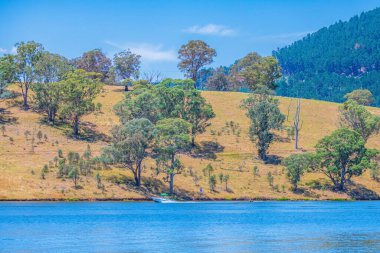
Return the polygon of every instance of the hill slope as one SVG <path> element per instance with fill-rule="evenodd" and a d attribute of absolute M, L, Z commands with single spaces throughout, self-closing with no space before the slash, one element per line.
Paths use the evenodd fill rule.
<path fill-rule="evenodd" d="M 103 104 L 102 113 L 91 115 L 84 118 L 84 126 L 89 134 L 88 140 L 73 140 L 65 134 L 66 126 L 51 127 L 42 123 L 42 115 L 31 111 L 23 112 L 13 100 L 0 102 L 0 108 L 4 108 L 2 113 L 6 128 L 4 136 L 0 135 L 0 199 L 142 199 L 146 197 L 143 191 L 137 191 L 130 185 L 131 175 L 128 171 L 118 168 L 99 170 L 105 187 L 105 192 L 96 187 L 95 174 L 80 179 L 81 189 L 74 189 L 72 180 L 63 180 L 56 177 L 57 168 L 52 167 L 44 180 L 39 177 L 42 166 L 52 160 L 57 154 L 57 149 L 62 149 L 65 154 L 70 150 L 83 153 L 89 143 L 95 156 L 106 144 L 106 138 L 112 126 L 118 123 L 118 119 L 112 111 L 113 105 L 123 97 L 122 88 L 106 86 L 106 92 L 97 99 Z M 330 199 L 351 197 L 346 194 L 333 192 L 329 190 L 313 189 L 308 186 L 311 181 L 325 176 L 314 173 L 307 174 L 302 180 L 300 185 L 304 190 L 304 194 L 293 194 L 290 189 L 281 165 L 267 165 L 256 159 L 256 151 L 248 136 L 249 121 L 240 107 L 241 100 L 248 94 L 228 92 L 202 92 L 203 96 L 212 104 L 216 117 L 206 132 L 197 138 L 197 142 L 202 145 L 202 149 L 210 151 L 216 142 L 220 144 L 215 149 L 216 160 L 205 157 L 205 152 L 201 152 L 199 157 L 181 156 L 186 168 L 184 173 L 175 177 L 175 185 L 176 191 L 193 198 L 204 197 L 217 199 L 248 198 L 289 198 L 296 199 L 311 198 Z M 318 140 L 337 128 L 337 112 L 338 104 L 327 102 L 308 100 L 302 100 L 302 117 L 303 125 L 300 135 L 300 146 L 305 151 L 311 151 Z M 159 192 L 167 190 L 167 183 L 163 181 L 164 174 L 156 175 L 153 161 L 148 161 L 143 176 L 144 189 Z M 209 163 L 213 164 L 217 177 L 220 173 L 229 174 L 228 192 L 218 179 L 216 192 L 210 192 L 207 178 L 203 176 L 202 169 Z M 272 145 L 268 153 L 283 158 L 294 152 L 294 144 L 283 131 L 278 137 L 279 141 Z M 380 194 L 380 183 L 370 179 L 368 173 L 354 180 L 356 189 Z M 286 114 L 289 108 L 291 113 L 286 124 L 290 125 L 295 105 L 294 100 L 287 98 L 280 98 L 282 111 Z M 47 135 L 47 140 L 35 141 L 33 154 L 31 150 L 31 136 L 25 137 L 25 131 L 35 132 L 40 130 Z M 278 189 L 271 189 L 266 178 L 269 171 L 274 175 L 274 184 Z M 376 137 L 370 139 L 368 145 L 380 149 L 380 139 Z M 226 127 L 226 123 L 231 121 L 236 125 L 234 133 L 231 127 Z M 257 166 L 259 170 L 256 177 L 252 172 L 253 166 Z M 200 186 L 204 189 L 204 196 L 198 194 Z M 370 108 L 375 113 L 380 115 L 380 109 Z M 127 183 L 116 184 L 116 181 Z"/>
<path fill-rule="evenodd" d="M 375 97 L 375 105 L 380 107 L 380 8 L 352 17 L 349 21 L 345 22 L 340 21 L 333 25 L 327 28 L 323 28 L 318 31 L 299 40 L 288 46 L 274 52 L 274 56 L 278 59 L 283 71 L 285 78 L 280 82 L 280 86 L 277 92 L 280 95 L 288 96 L 319 99 L 338 102 L 342 101 L 345 94 L 359 88 L 365 88 L 371 90 Z"/>

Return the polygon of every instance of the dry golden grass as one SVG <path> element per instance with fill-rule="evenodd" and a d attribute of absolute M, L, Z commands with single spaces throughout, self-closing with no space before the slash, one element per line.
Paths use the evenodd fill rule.
<path fill-rule="evenodd" d="M 197 158 L 181 155 L 185 168 L 184 173 L 175 177 L 176 190 L 192 197 L 200 197 L 198 189 L 203 188 L 203 197 L 216 199 L 255 198 L 325 199 L 350 198 L 347 194 L 334 192 L 327 190 L 310 190 L 305 184 L 315 179 L 324 178 L 321 174 L 313 173 L 307 174 L 301 179 L 300 187 L 306 190 L 304 194 L 296 194 L 289 190 L 290 185 L 287 181 L 281 165 L 267 165 L 258 160 L 255 148 L 248 136 L 249 121 L 240 107 L 241 100 L 247 97 L 247 94 L 234 92 L 202 92 L 203 96 L 211 103 L 216 115 L 207 131 L 197 138 L 197 143 L 217 142 L 223 147 L 223 151 L 217 154 L 214 160 Z M 113 175 L 131 175 L 128 171 L 116 168 L 98 171 L 103 177 L 106 191 L 97 190 L 95 175 L 80 178 L 82 189 L 74 189 L 72 180 L 56 179 L 56 168 L 51 168 L 45 180 L 40 179 L 40 169 L 57 155 L 57 150 L 83 152 L 88 144 L 96 156 L 107 143 L 102 139 L 91 141 L 75 140 L 67 136 L 67 127 L 53 127 L 41 123 L 44 116 L 32 111 L 24 112 L 11 100 L 0 102 L 0 108 L 5 109 L 4 119 L 11 121 L 6 124 L 5 136 L 0 136 L 0 199 L 142 199 L 146 196 L 131 187 L 113 184 L 105 179 Z M 303 151 L 312 151 L 318 140 L 334 131 L 338 126 L 338 104 L 311 100 L 302 100 L 301 118 L 303 123 L 300 135 L 300 146 Z M 83 118 L 84 125 L 97 135 L 106 137 L 113 126 L 119 122 L 112 110 L 113 105 L 123 98 L 123 88 L 107 86 L 105 91 L 97 100 L 102 103 L 102 113 L 88 115 Z M 283 158 L 294 152 L 294 141 L 288 139 L 285 132 L 278 132 L 279 140 L 270 147 L 269 154 Z M 203 174 L 202 170 L 209 162 L 214 166 L 218 181 L 215 192 L 210 192 L 207 178 Z M 354 182 L 380 195 L 380 183 L 373 181 L 366 172 L 364 176 L 354 178 Z M 296 100 L 288 98 L 280 98 L 282 112 L 287 116 L 289 108 L 289 119 L 286 124 L 291 125 Z M 153 168 L 155 164 L 151 160 L 146 162 L 146 169 L 144 173 L 144 182 L 150 178 L 165 185 L 162 174 L 156 175 Z M 48 136 L 47 141 L 35 142 L 34 153 L 31 152 L 31 137 L 25 138 L 25 130 L 36 133 L 40 130 Z M 226 130 L 226 121 L 238 123 L 240 127 L 240 137 Z M 229 191 L 225 191 L 224 185 L 219 182 L 219 173 L 230 174 L 230 179 L 228 183 Z M 368 147 L 380 149 L 380 138 L 376 136 L 369 140 Z M 271 188 L 267 180 L 267 172 L 274 174 L 274 185 L 278 186 L 278 191 Z M 258 166 L 259 176 L 253 176 L 253 166 Z M 190 174 L 195 174 L 200 178 L 197 185 Z M 373 113 L 380 115 L 380 109 L 370 108 Z"/>

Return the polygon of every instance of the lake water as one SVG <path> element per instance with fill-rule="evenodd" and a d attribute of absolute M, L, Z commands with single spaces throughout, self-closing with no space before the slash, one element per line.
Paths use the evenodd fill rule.
<path fill-rule="evenodd" d="M 146 202 L 142 203 L 108 202 L 0 202 L 0 252 L 169 252 L 380 252 L 380 202 L 369 202 L 231 202 L 160 204 Z"/>

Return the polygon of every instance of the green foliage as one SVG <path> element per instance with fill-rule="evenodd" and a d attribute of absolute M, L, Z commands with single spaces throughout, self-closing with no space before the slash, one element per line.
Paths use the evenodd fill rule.
<path fill-rule="evenodd" d="M 269 186 L 273 188 L 274 177 L 271 172 L 268 172 L 267 175 L 267 179 Z"/>
<path fill-rule="evenodd" d="M 280 129 L 286 117 L 280 112 L 278 105 L 280 101 L 271 95 L 267 88 L 262 90 L 259 90 L 250 95 L 250 97 L 243 101 L 243 105 L 247 110 L 247 116 L 250 118 L 251 122 L 249 133 L 252 140 L 255 143 L 258 150 L 259 158 L 265 161 L 267 160 L 267 150 L 272 142 L 274 136 L 272 131 Z"/>
<path fill-rule="evenodd" d="M 41 130 L 40 129 L 37 133 L 37 137 L 39 141 L 41 141 L 43 137 L 43 134 Z"/>
<path fill-rule="evenodd" d="M 5 125 L 2 125 L 1 128 L 2 136 L 5 136 L 6 129 Z"/>
<path fill-rule="evenodd" d="M 102 179 L 99 173 L 97 173 L 95 178 L 97 183 L 97 188 L 100 189 L 104 190 L 104 186 L 102 182 Z"/>
<path fill-rule="evenodd" d="M 96 49 L 86 52 L 80 57 L 72 60 L 72 64 L 76 67 L 75 68 L 83 70 L 87 72 L 98 73 L 97 77 L 98 76 L 102 82 L 108 82 L 110 69 L 112 64 L 110 59 L 99 49 Z"/>
<path fill-rule="evenodd" d="M 152 149 L 153 141 L 155 134 L 155 127 L 149 120 L 141 118 L 143 119 L 136 119 L 129 121 L 123 125 L 114 127 L 112 131 L 112 140 L 111 145 L 103 150 L 103 155 L 110 157 L 109 161 L 115 164 L 119 164 L 128 169 L 133 173 L 135 181 L 137 187 L 140 187 L 141 182 L 142 162 L 151 154 L 150 150 Z"/>
<path fill-rule="evenodd" d="M 23 98 L 23 106 L 25 110 L 29 110 L 28 96 L 30 85 L 38 80 L 38 63 L 43 54 L 44 49 L 42 45 L 33 41 L 27 42 L 20 42 L 15 45 L 17 49 L 17 53 L 14 57 L 14 67 L 16 72 L 17 82 L 21 90 Z"/>
<path fill-rule="evenodd" d="M 203 170 L 204 177 L 205 176 L 210 177 L 212 173 L 214 170 L 213 166 L 209 163 Z"/>
<path fill-rule="evenodd" d="M 55 157 L 53 161 L 58 168 L 57 175 L 58 178 L 67 178 L 72 179 L 76 188 L 78 187 L 78 182 L 81 175 L 86 176 L 90 175 L 93 169 L 98 165 L 95 158 L 92 157 L 89 145 L 82 156 L 77 152 L 69 151 L 66 157 L 64 157 L 62 151 L 58 149 L 58 157 Z"/>
<path fill-rule="evenodd" d="M 50 123 L 54 124 L 55 120 L 61 101 L 62 96 L 62 92 L 61 87 L 59 83 L 35 83 L 32 87 L 34 94 L 33 98 L 36 103 L 37 108 L 43 111 L 47 114 L 47 118 Z"/>
<path fill-rule="evenodd" d="M 358 104 L 357 101 L 349 100 L 339 107 L 340 113 L 340 122 L 343 127 L 349 128 L 359 133 L 366 142 L 371 135 L 379 133 L 380 127 L 380 117 L 372 114 L 363 106 Z"/>
<path fill-rule="evenodd" d="M 226 72 L 224 67 L 218 67 L 214 72 L 207 80 L 206 85 L 206 89 L 208 90 L 225 91 L 230 90 L 232 89 L 232 85 L 228 79 L 228 76 Z"/>
<path fill-rule="evenodd" d="M 230 177 L 227 173 L 225 176 L 224 174 L 222 180 L 225 184 L 225 190 L 228 191 L 228 182 L 230 178 Z"/>
<path fill-rule="evenodd" d="M 190 79 L 183 80 L 171 79 L 164 79 L 159 85 L 146 85 L 137 87 L 132 91 L 127 93 L 125 99 L 115 106 L 116 113 L 120 118 L 123 123 L 133 119 L 140 118 L 146 118 L 155 124 L 159 120 L 167 118 L 181 118 L 185 120 L 190 124 L 192 140 L 192 144 L 195 145 L 195 139 L 196 135 L 203 133 L 210 124 L 209 120 L 215 116 L 211 106 L 202 96 L 200 92 L 192 88 L 194 82 Z"/>
<path fill-rule="evenodd" d="M 191 40 L 186 44 L 181 46 L 178 52 L 178 57 L 180 61 L 178 67 L 181 71 L 185 72 L 187 77 L 191 78 L 192 80 L 196 81 L 198 72 L 200 68 L 213 62 L 213 59 L 216 55 L 216 51 L 203 41 L 199 40 Z M 195 88 L 195 82 L 194 85 Z"/>
<path fill-rule="evenodd" d="M 253 91 L 261 87 L 266 87 L 269 89 L 274 89 L 277 87 L 275 81 L 281 77 L 281 69 L 277 61 L 274 57 L 270 56 L 266 57 L 262 57 L 253 51 L 243 58 L 237 61 L 231 68 L 231 77 L 234 82 L 241 83 L 241 85 L 245 85 Z"/>
<path fill-rule="evenodd" d="M 273 54 L 278 60 L 283 70 L 284 77 L 279 83 L 279 88 L 277 94 L 284 96 L 309 98 L 326 100 L 331 101 L 342 102 L 343 96 L 347 93 L 357 89 L 368 89 L 373 93 L 375 98 L 374 105 L 380 106 L 380 66 L 379 64 L 380 54 L 378 49 L 380 46 L 378 25 L 380 21 L 380 8 L 352 17 L 349 21 L 345 22 L 340 21 L 328 27 L 323 28 L 313 34 L 305 36 L 303 39 L 295 42 L 291 45 L 280 49 Z"/>
<path fill-rule="evenodd" d="M 360 176 L 366 169 L 370 169 L 378 164 L 372 159 L 378 154 L 377 150 L 365 148 L 365 140 L 357 132 L 343 128 L 335 131 L 332 134 L 321 139 L 316 146 L 317 154 L 317 158 L 321 161 L 317 169 L 326 175 L 333 182 L 334 186 L 340 190 L 345 190 L 345 183 L 353 176 Z"/>
<path fill-rule="evenodd" d="M 282 163 L 286 168 L 286 175 L 289 181 L 292 185 L 293 186 L 293 190 L 296 191 L 298 187 L 298 183 L 300 180 L 302 176 L 308 169 L 312 169 L 314 165 L 314 161 L 315 157 L 313 154 L 291 154 L 291 155 L 284 159 Z"/>
<path fill-rule="evenodd" d="M 185 120 L 177 118 L 170 118 L 166 119 L 163 119 L 157 122 L 156 127 L 156 135 L 154 147 L 157 157 L 156 159 L 158 167 L 162 170 L 164 170 L 170 178 L 170 194 L 173 194 L 174 175 L 180 173 L 183 168 L 182 164 L 180 162 L 176 157 L 178 153 L 188 150 L 191 143 L 189 133 L 190 124 L 185 121 Z"/>
<path fill-rule="evenodd" d="M 199 134 L 204 133 L 207 127 L 210 126 L 209 120 L 215 117 L 215 115 L 212 108 L 201 95 L 199 91 L 195 90 L 190 90 L 185 92 L 184 116 L 184 119 L 191 124 L 191 128 L 192 144 L 194 147 L 195 143 L 195 137 Z"/>
<path fill-rule="evenodd" d="M 47 52 L 43 52 L 40 57 L 36 64 L 36 70 L 38 82 L 34 83 L 31 87 L 34 92 L 33 100 L 36 102 L 37 108 L 47 113 L 47 117 L 49 122 L 53 124 L 61 102 L 62 92 L 60 84 L 57 82 L 62 80 L 67 73 L 73 69 L 69 64 L 68 60 L 61 56 Z"/>
<path fill-rule="evenodd" d="M 73 131 L 74 136 L 78 136 L 79 132 L 79 127 L 80 117 L 94 111 L 95 107 L 94 104 L 94 100 L 98 94 L 102 91 L 103 84 L 96 78 L 100 75 L 92 72 L 90 73 L 80 69 L 67 74 L 63 80 L 59 82 L 61 87 L 62 95 L 62 104 L 60 110 L 61 115 L 72 121 Z"/>
<path fill-rule="evenodd" d="M 210 191 L 214 191 L 215 189 L 215 185 L 216 187 L 217 180 L 215 175 L 211 175 L 209 178 L 209 183 Z"/>
<path fill-rule="evenodd" d="M 185 90 L 190 90 L 194 88 L 195 82 L 191 79 L 179 79 L 165 78 L 159 83 L 162 85 L 168 88 L 173 87 L 179 87 L 184 89 Z"/>
<path fill-rule="evenodd" d="M 135 78 L 137 79 L 139 76 L 140 60 L 141 56 L 139 55 L 134 54 L 129 50 L 125 50 L 114 55 L 113 61 L 115 66 L 116 72 L 122 79 Z"/>
<path fill-rule="evenodd" d="M 45 164 L 42 169 L 43 172 L 46 173 L 50 170 L 47 169 L 49 168 L 47 164 Z"/>
<path fill-rule="evenodd" d="M 345 95 L 344 98 L 348 100 L 353 100 L 357 102 L 360 105 L 368 106 L 372 104 L 374 100 L 372 93 L 369 90 L 365 89 L 357 89 L 359 90 L 355 90 Z"/>
<path fill-rule="evenodd" d="M 78 181 L 80 177 L 79 171 L 77 167 L 75 166 L 70 166 L 69 169 L 68 178 L 72 179 L 74 183 L 75 188 L 79 187 L 78 186 Z"/>
<path fill-rule="evenodd" d="M 258 166 L 255 165 L 253 168 L 253 172 L 254 176 L 255 177 L 259 175 L 259 170 Z"/>
<path fill-rule="evenodd" d="M 1 57 L 0 58 L 0 96 L 2 96 L 7 86 L 9 85 L 16 80 L 16 65 L 14 64 L 15 58 L 13 55 L 5 55 Z"/>

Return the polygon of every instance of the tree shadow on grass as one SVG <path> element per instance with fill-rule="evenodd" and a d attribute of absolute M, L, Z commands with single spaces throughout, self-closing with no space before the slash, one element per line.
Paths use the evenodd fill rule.
<path fill-rule="evenodd" d="M 18 118 L 14 117 L 10 111 L 3 108 L 0 108 L 0 124 L 5 124 L 10 125 L 17 124 L 17 122 Z"/>
<path fill-rule="evenodd" d="M 320 196 L 320 195 L 314 192 L 309 189 L 301 187 L 299 187 L 295 190 L 292 190 L 293 193 L 298 195 L 302 195 L 309 198 L 319 198 Z"/>
<path fill-rule="evenodd" d="M 265 164 L 277 165 L 281 163 L 281 157 L 276 155 L 267 155 L 267 159 L 265 161 L 264 160 Z"/>
<path fill-rule="evenodd" d="M 213 141 L 203 141 L 193 149 L 191 153 L 191 156 L 195 158 L 215 159 L 216 159 L 216 153 L 219 153 L 224 151 L 224 147 L 217 142 Z"/>
<path fill-rule="evenodd" d="M 80 135 L 76 138 L 82 140 L 89 142 L 94 142 L 101 141 L 108 142 L 110 141 L 110 137 L 103 133 L 101 133 L 95 130 L 95 124 L 88 122 L 83 122 L 80 127 Z"/>
<path fill-rule="evenodd" d="M 39 123 L 48 126 L 53 127 L 62 131 L 67 137 L 72 139 L 85 141 L 90 143 L 100 141 L 108 142 L 110 141 L 110 137 L 102 133 L 97 132 L 95 129 L 96 125 L 92 123 L 88 122 L 82 122 L 79 127 L 80 132 L 78 136 L 73 136 L 72 126 L 63 120 L 56 120 L 54 124 L 49 123 L 46 119 L 47 118 L 42 118 Z"/>
<path fill-rule="evenodd" d="M 119 174 L 117 175 L 112 175 L 107 177 L 106 180 L 113 184 L 117 185 L 122 189 L 126 191 L 130 191 L 134 192 L 139 193 L 149 198 L 149 197 L 154 196 L 158 196 L 162 193 L 169 193 L 169 188 L 168 183 L 163 181 L 156 178 L 146 177 L 141 177 L 141 184 L 140 188 L 137 187 L 133 178 L 133 177 L 125 175 Z M 184 200 L 189 200 L 194 199 L 194 193 L 185 190 L 174 186 L 174 194 L 172 198 Z"/>
<path fill-rule="evenodd" d="M 380 196 L 375 192 L 365 187 L 364 185 L 355 183 L 354 182 L 350 182 L 347 186 L 347 193 L 352 199 L 359 200 L 380 200 Z"/>

